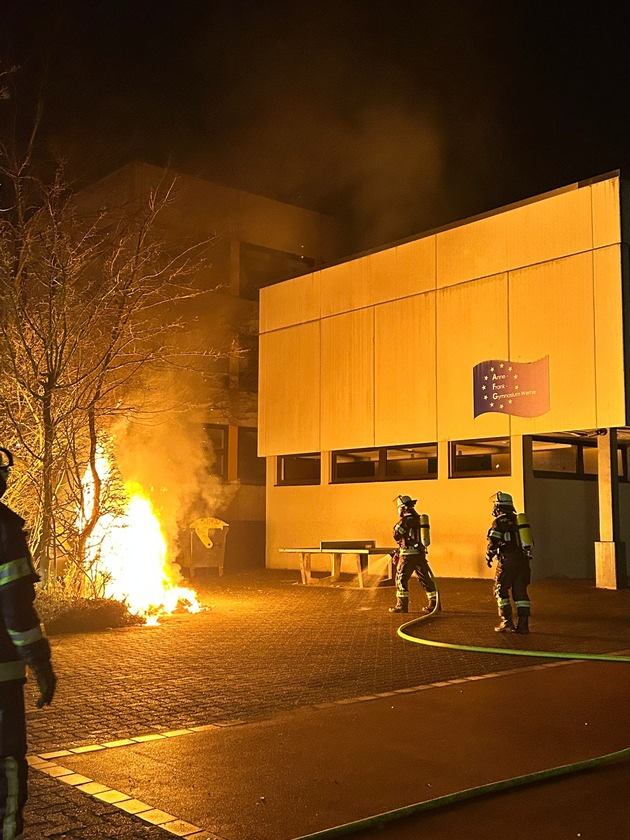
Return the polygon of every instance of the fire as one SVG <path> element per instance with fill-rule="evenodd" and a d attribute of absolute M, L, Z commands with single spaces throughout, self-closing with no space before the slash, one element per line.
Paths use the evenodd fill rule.
<path fill-rule="evenodd" d="M 147 624 L 156 624 L 160 615 L 171 613 L 178 607 L 186 609 L 190 612 L 199 612 L 201 608 L 194 590 L 178 585 L 181 578 L 180 569 L 169 560 L 167 542 L 152 504 L 139 485 L 125 482 L 124 491 L 127 500 L 122 513 L 115 514 L 107 513 L 100 517 L 86 547 L 87 560 L 92 579 L 98 584 L 103 596 L 126 602 L 130 612 L 144 617 Z M 94 487 L 89 469 L 83 479 L 86 516 L 79 519 L 83 522 L 90 515 L 94 500 Z M 97 457 L 97 472 L 102 482 L 106 483 L 111 473 L 111 465 L 102 450 Z"/>

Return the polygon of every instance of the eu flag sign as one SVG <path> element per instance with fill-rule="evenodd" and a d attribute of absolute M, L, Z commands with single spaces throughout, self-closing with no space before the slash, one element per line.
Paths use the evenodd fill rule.
<path fill-rule="evenodd" d="M 539 416 L 549 411 L 550 404 L 549 385 L 549 355 L 533 362 L 514 362 L 507 360 L 484 360 L 473 367 L 474 418 L 486 412 L 495 412 L 525 417 Z"/>

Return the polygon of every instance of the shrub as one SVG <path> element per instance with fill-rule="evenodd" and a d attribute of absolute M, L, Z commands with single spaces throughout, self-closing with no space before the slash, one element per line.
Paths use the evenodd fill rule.
<path fill-rule="evenodd" d="M 111 599 L 101 598 L 88 598 L 69 595 L 62 590 L 53 588 L 38 590 L 35 605 L 48 635 L 100 630 L 110 628 L 144 624 L 144 619 L 130 613 L 125 603 Z"/>

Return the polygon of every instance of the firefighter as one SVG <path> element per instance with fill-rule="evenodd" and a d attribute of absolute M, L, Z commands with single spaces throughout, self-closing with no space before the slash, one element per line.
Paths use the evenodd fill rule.
<path fill-rule="evenodd" d="M 393 530 L 394 539 L 398 545 L 396 568 L 396 606 L 389 608 L 390 613 L 407 613 L 409 598 L 409 579 L 415 573 L 428 598 L 428 605 L 423 608 L 423 612 L 432 612 L 437 606 L 437 593 L 434 579 L 428 566 L 426 544 L 428 537 L 424 541 L 421 531 L 421 519 L 415 508 L 417 501 L 406 495 L 399 495 L 394 501 L 398 502 L 399 519 Z"/>
<path fill-rule="evenodd" d="M 531 554 L 531 538 L 523 538 L 523 534 L 531 535 L 523 513 L 517 517 L 511 494 L 499 491 L 490 499 L 494 502 L 493 513 L 494 519 L 487 535 L 488 542 L 486 556 L 487 567 L 492 568 L 493 560 L 498 559 L 495 574 L 494 591 L 501 621 L 495 629 L 498 632 L 515 632 L 521 634 L 529 634 L 529 620 L 531 605 L 528 594 L 528 586 L 531 580 L 530 560 Z M 510 593 L 516 608 L 518 620 L 514 626 Z"/>
<path fill-rule="evenodd" d="M 40 708 L 51 703 L 55 691 L 56 679 L 51 663 L 49 642 L 44 636 L 33 604 L 35 595 L 34 585 L 39 579 L 33 567 L 24 531 L 24 520 L 0 501 L 0 840 L 20 840 L 23 836 L 23 810 L 27 797 L 26 725 L 23 686 L 25 682 L 25 664 L 33 670 L 40 692 L 36 705 Z M 13 460 L 9 451 L 0 447 L 0 498 L 4 494 Z"/>

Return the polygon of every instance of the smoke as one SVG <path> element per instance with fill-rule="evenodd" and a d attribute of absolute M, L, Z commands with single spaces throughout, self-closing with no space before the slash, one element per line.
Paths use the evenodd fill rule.
<path fill-rule="evenodd" d="M 95 161 L 114 165 L 118 157 L 130 154 L 242 189 L 349 219 L 358 249 L 385 243 L 495 206 L 516 148 L 500 115 L 515 114 L 514 68 L 518 64 L 510 49 L 520 16 L 501 3 L 466 4 L 452 0 L 425 0 L 421 3 L 368 4 L 358 0 L 274 0 L 256 5 L 247 0 L 155 4 L 140 0 L 124 9 L 65 0 L 62 13 L 51 3 L 47 18 L 35 3 L 31 23 L 9 21 L 25 56 L 48 40 L 47 131 L 76 163 L 75 168 L 93 172 Z"/>
<path fill-rule="evenodd" d="M 502 84 L 492 41 L 499 38 L 495 21 L 456 2 L 424 3 L 397 16 L 395 9 L 377 11 L 353 0 L 333 3 L 274 3 L 272 14 L 266 3 L 245 15 L 213 18 L 207 46 L 212 58 L 198 52 L 198 65 L 213 74 L 213 89 L 207 100 L 205 118 L 208 143 L 198 150 L 190 150 L 187 165 L 214 172 L 218 178 L 242 188 L 349 219 L 357 249 L 375 246 L 452 221 L 469 208 L 478 213 L 479 192 L 487 194 L 500 178 L 504 152 L 495 106 Z"/>
<path fill-rule="evenodd" d="M 175 395 L 182 392 L 181 372 L 177 382 L 171 376 L 152 383 L 156 395 L 163 394 L 162 408 L 149 414 L 145 403 L 142 419 L 119 421 L 112 433 L 116 462 L 124 480 L 136 482 L 153 503 L 171 550 L 177 552 L 183 531 L 196 519 L 203 516 L 223 517 L 239 486 L 223 484 L 216 472 L 216 456 L 204 431 L 205 411 L 200 407 L 186 407 Z"/>

